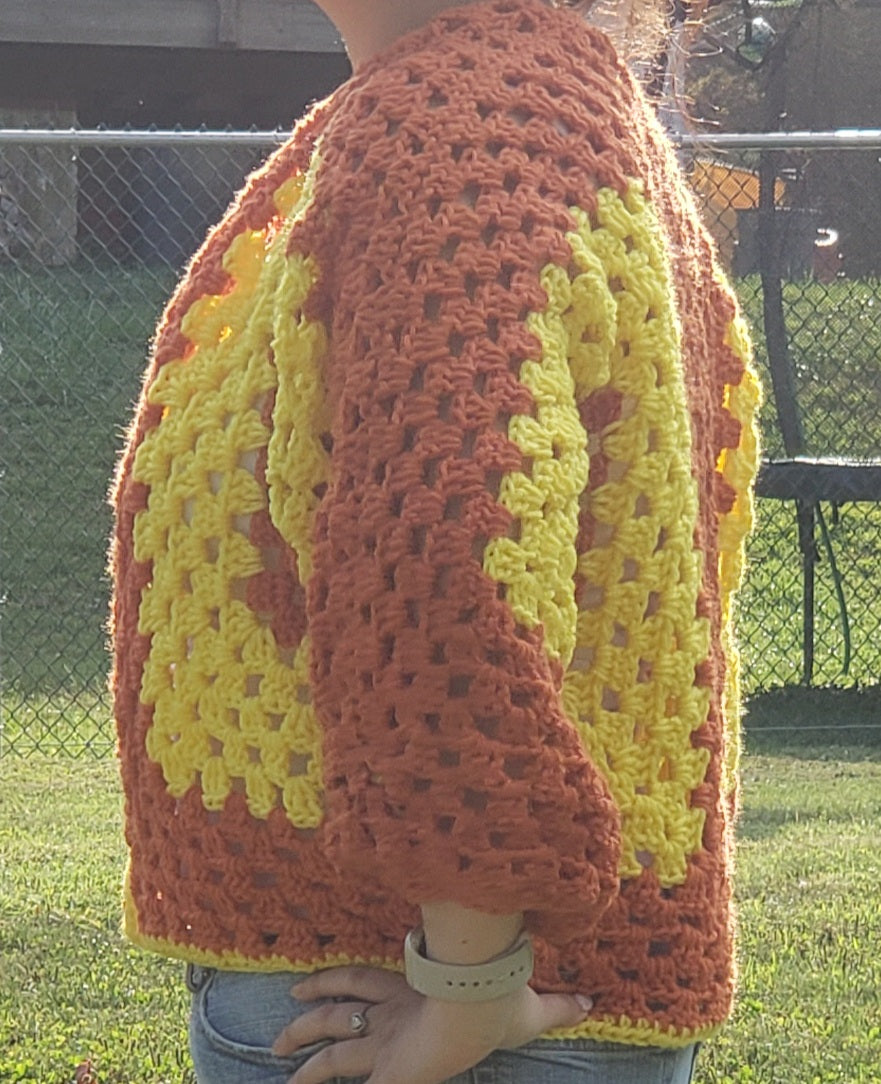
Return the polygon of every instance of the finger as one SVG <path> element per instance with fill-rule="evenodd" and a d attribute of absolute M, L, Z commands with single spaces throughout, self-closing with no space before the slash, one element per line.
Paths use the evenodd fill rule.
<path fill-rule="evenodd" d="M 407 985 L 403 975 L 396 972 L 374 967 L 345 966 L 314 973 L 293 987 L 291 993 L 298 1000 L 316 1000 L 324 998 L 344 997 L 371 1002 L 390 1000 Z"/>
<path fill-rule="evenodd" d="M 313 1056 L 289 1079 L 288 1084 L 323 1084 L 338 1077 L 345 1078 L 369 1076 L 372 1069 L 371 1051 L 365 1039 L 356 1039 L 348 1042 L 333 1043 Z"/>
<path fill-rule="evenodd" d="M 367 1002 L 347 1002 L 343 1004 L 332 1002 L 320 1006 L 299 1016 L 286 1026 L 274 1042 L 272 1049 L 275 1056 L 286 1056 L 307 1045 L 324 1040 L 344 1040 L 358 1037 L 352 1028 L 352 1014 L 358 1012 L 366 1015 L 374 1005 Z"/>
<path fill-rule="evenodd" d="M 592 998 L 581 995 L 547 994 L 537 996 L 537 1026 L 540 1033 L 558 1028 L 573 1027 L 583 1022 L 588 1016 L 593 1006 Z"/>

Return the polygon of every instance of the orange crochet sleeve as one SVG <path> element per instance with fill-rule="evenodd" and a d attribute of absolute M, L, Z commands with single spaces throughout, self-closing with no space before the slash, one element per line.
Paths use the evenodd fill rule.
<path fill-rule="evenodd" d="M 327 830 L 333 859 L 348 875 L 377 883 L 413 904 L 442 899 L 494 913 L 524 910 L 533 929 L 562 939 L 591 925 L 608 905 L 617 886 L 618 816 L 601 775 L 587 757 L 560 704 L 563 663 L 550 648 L 543 620 L 527 620 L 509 596 L 510 584 L 528 579 L 541 615 L 572 621 L 576 535 L 565 526 L 587 485 L 587 457 L 580 425 L 558 445 L 537 400 L 549 348 L 538 332 L 549 303 L 543 277 L 570 263 L 565 204 L 542 195 L 540 176 L 514 172 L 492 145 L 476 145 L 462 123 L 443 133 L 435 118 L 410 112 L 411 134 L 399 135 L 400 120 L 386 114 L 327 138 L 316 185 L 315 220 L 334 225 L 307 240 L 325 277 L 323 303 L 330 341 L 327 372 L 329 474 L 314 525 L 308 598 L 314 704 L 323 727 Z M 526 526 L 505 500 L 512 489 L 534 496 L 543 535 L 532 568 L 518 543 Z M 523 452 L 532 439 L 546 447 L 544 457 Z M 551 394 L 572 408 L 572 388 Z"/>

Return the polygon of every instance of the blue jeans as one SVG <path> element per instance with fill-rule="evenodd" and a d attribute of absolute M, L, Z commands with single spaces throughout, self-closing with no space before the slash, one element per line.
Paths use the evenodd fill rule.
<path fill-rule="evenodd" d="M 302 977 L 292 973 L 250 974 L 189 967 L 188 984 L 194 995 L 190 1025 L 190 1046 L 199 1084 L 283 1084 L 323 1043 L 304 1048 L 291 1058 L 276 1058 L 269 1049 L 280 1031 L 300 1012 L 308 1010 L 289 995 L 290 988 Z M 497 1051 L 467 1073 L 457 1076 L 447 1084 L 690 1084 L 698 1047 L 667 1049 L 583 1040 L 558 1041 L 538 1040 L 514 1051 Z"/>

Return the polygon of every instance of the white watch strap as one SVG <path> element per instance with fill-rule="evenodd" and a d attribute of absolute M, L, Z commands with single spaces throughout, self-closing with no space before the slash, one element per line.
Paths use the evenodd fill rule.
<path fill-rule="evenodd" d="M 429 960 L 424 954 L 424 931 L 419 927 L 407 935 L 404 948 L 405 973 L 408 984 L 419 993 L 435 999 L 460 1002 L 482 1002 L 502 997 L 525 986 L 532 976 L 534 962 L 532 944 L 528 934 L 524 933 L 512 947 L 502 955 L 478 965 L 456 965 Z"/>

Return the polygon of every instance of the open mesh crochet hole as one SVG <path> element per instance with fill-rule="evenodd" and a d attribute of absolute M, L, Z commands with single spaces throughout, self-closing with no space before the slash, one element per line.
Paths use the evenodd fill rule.
<path fill-rule="evenodd" d="M 506 776 L 512 780 L 517 780 L 521 779 L 525 776 L 529 761 L 526 757 L 520 756 L 509 756 L 504 758 L 503 763 L 503 770 Z"/>
<path fill-rule="evenodd" d="M 459 201 L 464 205 L 470 208 L 475 208 L 481 193 L 481 187 L 475 182 L 470 182 L 464 186 L 460 194 Z"/>
<path fill-rule="evenodd" d="M 431 644 L 430 661 L 432 665 L 444 665 L 449 661 L 446 652 L 446 645 L 442 640 Z"/>
<path fill-rule="evenodd" d="M 446 240 L 441 248 L 440 253 L 441 257 L 448 262 L 452 262 L 461 243 L 461 236 L 457 234 L 452 234 Z"/>
<path fill-rule="evenodd" d="M 585 645 L 579 645 L 574 649 L 570 663 L 570 669 L 577 671 L 585 671 L 589 670 L 593 663 L 595 655 L 595 648 Z"/>
<path fill-rule="evenodd" d="M 593 537 L 594 545 L 598 548 L 604 548 L 610 545 L 615 538 L 616 530 L 615 525 L 601 521 L 596 523 Z"/>
<path fill-rule="evenodd" d="M 500 716 L 475 716 L 474 721 L 477 730 L 487 738 L 494 739 L 498 736 L 500 725 Z"/>
<path fill-rule="evenodd" d="M 502 264 L 496 279 L 497 284 L 503 287 L 505 290 L 510 291 L 512 288 L 514 276 L 516 268 L 511 262 L 506 262 Z"/>
<path fill-rule="evenodd" d="M 620 705 L 620 697 L 617 691 L 604 685 L 602 692 L 601 704 L 604 710 L 611 712 L 618 712 Z"/>
<path fill-rule="evenodd" d="M 587 584 L 582 592 L 580 601 L 582 610 L 587 611 L 595 611 L 602 607 L 605 597 L 605 590 L 602 585 L 592 584 Z"/>
<path fill-rule="evenodd" d="M 462 356 L 466 340 L 464 336 L 459 331 L 454 331 L 450 333 L 448 340 L 448 348 L 451 356 L 457 358 Z"/>
<path fill-rule="evenodd" d="M 441 565 L 436 567 L 434 578 L 432 585 L 432 597 L 438 599 L 447 597 L 452 575 L 452 566 L 448 565 Z"/>
<path fill-rule="evenodd" d="M 300 777 L 308 775 L 312 759 L 310 754 L 291 753 L 289 760 L 289 772 L 291 776 Z"/>
<path fill-rule="evenodd" d="M 534 695 L 533 691 L 525 687 L 519 688 L 512 688 L 509 695 L 510 702 L 512 707 L 525 708 L 530 707 L 534 700 Z"/>
<path fill-rule="evenodd" d="M 382 638 L 381 645 L 381 650 L 380 661 L 383 666 L 388 666 L 393 662 L 396 639 L 394 635 L 387 635 Z"/>
<path fill-rule="evenodd" d="M 422 470 L 422 475 L 423 483 L 429 487 L 433 487 L 437 481 L 439 475 L 440 461 L 440 457 L 429 457 L 424 460 Z"/>
<path fill-rule="evenodd" d="M 622 563 L 622 569 L 620 582 L 631 582 L 637 580 L 639 576 L 639 564 L 635 559 L 628 557 Z"/>
<path fill-rule="evenodd" d="M 436 713 L 426 713 L 423 717 L 423 721 L 428 730 L 432 733 L 437 733 L 440 728 L 440 715 Z"/>
<path fill-rule="evenodd" d="M 652 506 L 649 497 L 641 493 L 637 498 L 634 507 L 634 518 L 643 518 L 650 515 Z"/>
<path fill-rule="evenodd" d="M 462 674 L 454 674 L 449 677 L 447 694 L 450 699 L 462 698 L 467 697 L 469 691 L 473 680 L 472 675 Z"/>
<path fill-rule="evenodd" d="M 487 536 L 483 535 L 476 535 L 472 541 L 471 548 L 471 555 L 478 563 L 482 563 L 488 542 Z"/>
<path fill-rule="evenodd" d="M 463 797 L 463 805 L 467 808 L 479 813 L 484 813 L 488 804 L 488 797 L 486 792 L 466 788 Z"/>
<path fill-rule="evenodd" d="M 490 248 L 500 232 L 501 228 L 499 224 L 493 220 L 490 220 L 481 232 L 481 240 L 485 247 Z"/>
<path fill-rule="evenodd" d="M 462 458 L 470 459 L 474 454 L 478 431 L 474 429 L 468 429 L 463 432 L 459 455 Z"/>

